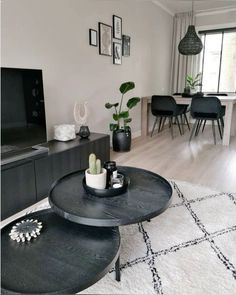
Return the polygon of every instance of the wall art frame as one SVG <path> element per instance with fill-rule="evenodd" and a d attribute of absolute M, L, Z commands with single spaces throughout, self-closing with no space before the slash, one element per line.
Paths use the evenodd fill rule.
<path fill-rule="evenodd" d="M 113 38 L 120 40 L 122 40 L 122 18 L 116 15 L 113 15 Z"/>
<path fill-rule="evenodd" d="M 122 55 L 126 57 L 130 56 L 130 44 L 131 40 L 130 36 L 124 35 L 122 35 Z"/>
<path fill-rule="evenodd" d="M 112 27 L 108 25 L 101 22 L 98 23 L 99 33 L 99 54 L 101 55 L 112 56 Z"/>
<path fill-rule="evenodd" d="M 97 31 L 93 29 L 89 29 L 89 43 L 92 47 L 93 46 L 97 47 L 98 43 L 97 42 Z"/>
<path fill-rule="evenodd" d="M 122 64 L 122 44 L 117 42 L 113 42 L 113 64 L 120 65 Z"/>

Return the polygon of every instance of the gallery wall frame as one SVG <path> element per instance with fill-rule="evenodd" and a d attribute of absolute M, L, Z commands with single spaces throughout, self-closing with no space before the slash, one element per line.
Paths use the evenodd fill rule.
<path fill-rule="evenodd" d="M 99 54 L 102 55 L 112 56 L 112 27 L 108 25 L 101 22 L 98 23 L 99 39 Z"/>
<path fill-rule="evenodd" d="M 120 40 L 122 40 L 122 18 L 116 15 L 113 15 L 113 38 Z"/>
<path fill-rule="evenodd" d="M 98 43 L 97 45 L 97 31 L 93 29 L 89 29 L 89 43 L 92 47 L 93 46 L 97 47 Z"/>
<path fill-rule="evenodd" d="M 124 35 L 122 35 L 122 55 L 126 57 L 130 56 L 130 43 L 131 39 L 130 36 Z"/>
<path fill-rule="evenodd" d="M 122 64 L 122 44 L 117 42 L 113 42 L 113 64 L 120 65 Z"/>

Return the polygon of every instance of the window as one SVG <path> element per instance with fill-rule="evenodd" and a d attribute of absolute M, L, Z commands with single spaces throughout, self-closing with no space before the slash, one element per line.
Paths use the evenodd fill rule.
<path fill-rule="evenodd" d="M 201 54 L 201 67 L 200 71 L 202 72 L 202 87 L 201 91 L 206 92 L 236 92 L 236 28 L 232 28 L 230 29 L 226 29 L 210 31 L 200 31 L 201 38 L 204 45 L 204 48 Z"/>

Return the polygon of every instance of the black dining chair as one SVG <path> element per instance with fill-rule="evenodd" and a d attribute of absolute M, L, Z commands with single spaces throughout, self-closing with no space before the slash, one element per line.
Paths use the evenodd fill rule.
<path fill-rule="evenodd" d="M 220 100 L 216 97 L 212 96 L 213 97 L 193 97 L 192 99 L 191 108 L 190 110 L 192 118 L 196 119 L 193 127 L 191 133 L 189 141 L 191 141 L 193 135 L 197 136 L 202 123 L 204 121 L 204 127 L 207 120 L 211 121 L 212 123 L 212 128 L 214 140 L 214 144 L 216 144 L 216 137 L 215 126 L 214 122 L 216 121 L 218 126 L 219 132 L 221 138 L 222 140 L 223 129 L 224 127 L 223 118 L 225 114 L 225 109 L 222 108 Z"/>
<path fill-rule="evenodd" d="M 159 133 L 164 127 L 164 125 L 167 117 L 169 120 L 169 127 L 171 128 L 171 132 L 172 138 L 174 138 L 173 133 L 173 118 L 175 118 L 179 129 L 180 134 L 182 135 L 180 124 L 178 117 L 179 116 L 183 115 L 185 111 L 185 107 L 182 105 L 178 105 L 175 100 L 172 96 L 162 95 L 153 95 L 152 97 L 151 106 L 151 110 L 152 114 L 156 117 L 151 134 L 151 138 L 152 137 L 158 118 L 160 118 L 158 130 Z"/>

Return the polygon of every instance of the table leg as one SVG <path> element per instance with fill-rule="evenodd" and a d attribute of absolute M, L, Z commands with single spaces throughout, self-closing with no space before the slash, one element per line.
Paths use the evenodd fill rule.
<path fill-rule="evenodd" d="M 228 146 L 230 142 L 231 128 L 232 119 L 233 109 L 233 103 L 229 103 L 229 101 L 226 106 L 225 115 L 224 124 L 223 141 L 223 145 Z"/>
<path fill-rule="evenodd" d="M 141 136 L 143 137 L 148 135 L 148 126 L 149 128 L 148 119 L 149 119 L 148 116 L 148 97 L 143 97 L 141 103 Z"/>
<path fill-rule="evenodd" d="M 116 281 L 120 282 L 121 273 L 120 272 L 120 256 L 119 256 L 115 264 L 115 271 Z"/>

